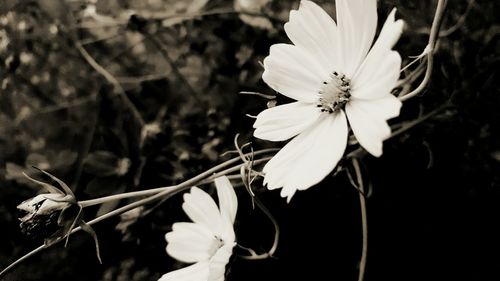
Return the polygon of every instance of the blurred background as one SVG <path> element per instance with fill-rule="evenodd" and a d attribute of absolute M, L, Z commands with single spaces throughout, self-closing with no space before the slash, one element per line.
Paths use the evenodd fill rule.
<path fill-rule="evenodd" d="M 298 8 L 298 1 L 254 0 L 162 0 L 50 0 L 28 1 L 4 0 L 0 3 L 0 230 L 0 269 L 44 242 L 42 237 L 26 237 L 21 233 L 16 206 L 40 190 L 22 175 L 23 171 L 42 179 L 31 166 L 42 168 L 67 182 L 81 199 L 176 184 L 230 158 L 220 154 L 233 149 L 234 134 L 241 133 L 240 142 L 252 141 L 255 149 L 277 145 L 252 138 L 252 116 L 266 108 L 268 101 L 257 96 L 239 95 L 239 91 L 255 91 L 271 95 L 276 94 L 261 81 L 262 61 L 273 43 L 289 42 L 283 29 L 290 10 Z M 394 123 L 415 119 L 443 105 L 447 106 L 413 129 L 385 143 L 384 155 L 378 159 L 368 156 L 363 159 L 363 172 L 371 190 L 368 200 L 369 242 L 366 280 L 499 280 L 500 150 L 499 36 L 498 1 L 449 1 L 440 36 L 431 85 L 423 96 L 408 101 Z M 289 205 L 275 192 L 267 192 L 257 185 L 257 192 L 281 225 L 281 241 L 275 258 L 261 261 L 246 261 L 236 256 L 230 264 L 226 280 L 321 280 L 356 280 L 361 249 L 361 231 L 358 195 L 343 172 L 304 192 L 298 192 Z M 57 245 L 22 263 L 4 280 L 156 280 L 167 271 L 184 266 L 166 255 L 164 235 L 174 222 L 188 220 L 181 210 L 182 196 L 176 196 L 137 220 L 110 219 L 94 226 L 100 240 L 103 265 L 97 264 L 92 237 L 81 233 L 71 236 L 68 247 Z M 394 6 L 398 8 L 397 17 L 406 20 L 407 28 L 396 47 L 406 64 L 426 46 L 437 1 L 383 0 L 379 2 L 379 26 Z M 273 241 L 273 228 L 265 216 L 252 208 L 248 194 L 241 187 L 237 191 L 240 203 L 237 226 L 238 242 L 259 252 L 267 250 Z M 115 208 L 116 203 L 85 211 L 86 220 Z M 316 1 L 332 16 L 335 10 L 334 1 Z M 278 96 L 277 104 L 289 101 Z"/>

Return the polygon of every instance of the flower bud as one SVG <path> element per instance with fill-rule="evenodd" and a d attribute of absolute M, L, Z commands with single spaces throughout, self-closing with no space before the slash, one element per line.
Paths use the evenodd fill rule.
<path fill-rule="evenodd" d="M 58 220 L 62 211 L 71 205 L 68 200 L 68 196 L 61 193 L 47 193 L 43 194 L 40 194 L 28 200 L 24 201 L 16 207 L 26 214 L 18 220 L 22 221 L 20 222 L 21 231 L 26 235 L 32 237 L 46 237 L 52 234 L 60 228 Z"/>
<path fill-rule="evenodd" d="M 22 221 L 26 221 L 30 216 L 37 215 L 47 215 L 55 211 L 61 210 L 67 207 L 69 204 L 67 201 L 66 195 L 58 193 L 49 193 L 45 194 L 40 194 L 19 204 L 17 207 L 19 210 L 27 212 L 26 216 L 20 219 Z"/>

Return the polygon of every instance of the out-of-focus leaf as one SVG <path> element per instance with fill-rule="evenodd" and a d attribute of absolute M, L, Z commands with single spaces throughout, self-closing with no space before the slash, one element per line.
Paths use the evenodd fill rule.
<path fill-rule="evenodd" d="M 130 226 L 136 222 L 141 216 L 144 210 L 144 206 L 140 206 L 140 207 L 135 208 L 124 213 L 120 215 L 120 222 L 116 225 L 115 230 L 120 230 L 122 234 L 125 234 Z"/>
<path fill-rule="evenodd" d="M 252 56 L 253 52 L 253 49 L 248 46 L 244 45 L 242 45 L 239 50 L 235 55 L 236 58 L 238 62 L 238 66 L 240 67 L 244 65 Z"/>
<path fill-rule="evenodd" d="M 100 177 L 105 177 L 118 175 L 119 176 L 123 175 L 127 173 L 130 166 L 130 160 L 127 158 L 121 158 L 112 153 L 108 151 L 99 150 L 91 153 L 85 158 L 84 163 L 84 172 Z"/>
<path fill-rule="evenodd" d="M 97 212 L 96 216 L 100 216 L 105 214 L 115 209 L 119 205 L 120 201 L 121 200 L 114 200 L 116 201 L 107 202 L 101 205 L 100 206 Z M 117 184 L 113 186 L 103 186 L 102 188 L 112 192 L 112 194 L 107 195 L 118 194 L 125 192 L 127 186 L 119 182 L 117 182 Z"/>
<path fill-rule="evenodd" d="M 500 151 L 496 151 L 492 153 L 491 152 L 491 157 L 495 160 L 499 162 L 500 162 Z"/>
<path fill-rule="evenodd" d="M 25 170 L 25 168 L 21 166 L 11 162 L 7 162 L 6 165 L 6 176 L 5 176 L 7 180 L 14 180 L 19 182 L 26 183 L 28 182 L 23 174 L 22 174 Z"/>
<path fill-rule="evenodd" d="M 170 18 L 163 20 L 162 25 L 166 27 L 172 26 L 185 20 L 190 18 L 188 17 L 175 17 L 175 15 L 185 15 L 190 16 L 188 15 L 196 13 L 201 11 L 208 1 L 209 0 L 192 0 L 190 1 L 176 1 L 173 5 L 174 7 L 169 14 Z"/>
<path fill-rule="evenodd" d="M 221 143 L 221 139 L 219 138 L 215 138 L 210 141 L 206 143 L 202 146 L 202 153 L 208 158 L 212 161 L 214 161 L 218 159 L 219 154 L 217 150 L 215 148 Z"/>
<path fill-rule="evenodd" d="M 257 13 L 255 14 L 261 13 L 263 8 L 272 1 L 270 0 L 234 0 L 234 7 L 236 11 L 239 11 L 251 13 Z M 263 29 L 272 30 L 273 26 L 270 20 L 264 17 L 247 15 L 242 14 L 238 17 L 245 23 L 254 27 Z"/>
<path fill-rule="evenodd" d="M 45 156 L 38 153 L 32 153 L 30 154 L 29 154 L 25 162 L 27 167 L 34 166 L 40 169 L 45 170 L 49 170 L 51 169 L 51 165 L 48 160 Z"/>
<path fill-rule="evenodd" d="M 179 68 L 180 71 L 190 83 L 190 84 L 195 90 L 200 91 L 208 85 L 209 81 L 208 77 L 210 73 L 210 69 L 208 65 L 198 56 L 191 55 L 186 60 L 186 65 Z"/>
<path fill-rule="evenodd" d="M 121 184 L 121 179 L 114 177 L 96 177 L 89 182 L 85 188 L 85 192 L 92 197 L 98 197 L 110 195 L 114 193 L 116 189 L 120 188 Z"/>

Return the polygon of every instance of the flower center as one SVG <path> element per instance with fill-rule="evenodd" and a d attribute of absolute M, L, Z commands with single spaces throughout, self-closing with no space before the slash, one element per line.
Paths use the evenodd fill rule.
<path fill-rule="evenodd" d="M 330 76 L 330 81 L 323 81 L 323 86 L 319 92 L 319 99 L 317 105 L 318 108 L 321 108 L 321 111 L 331 113 L 344 108 L 345 104 L 349 101 L 351 95 L 350 92 L 350 80 L 343 73 L 333 72 Z"/>

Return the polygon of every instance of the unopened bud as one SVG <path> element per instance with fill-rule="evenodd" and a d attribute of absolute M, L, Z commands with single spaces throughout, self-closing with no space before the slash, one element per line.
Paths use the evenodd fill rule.
<path fill-rule="evenodd" d="M 21 231 L 26 235 L 32 237 L 45 237 L 52 234 L 59 229 L 59 217 L 62 211 L 70 206 L 71 204 L 67 195 L 56 193 L 48 193 L 44 194 L 40 194 L 30 199 L 23 202 L 16 207 L 26 214 L 18 220 L 22 221 L 20 222 Z"/>
<path fill-rule="evenodd" d="M 49 193 L 45 194 L 40 194 L 34 197 L 23 202 L 17 206 L 18 209 L 27 213 L 24 217 L 19 220 L 24 221 L 29 220 L 30 216 L 39 215 L 47 215 L 55 211 L 59 211 L 65 208 L 70 205 L 67 199 L 68 199 L 66 195 L 57 193 Z"/>

